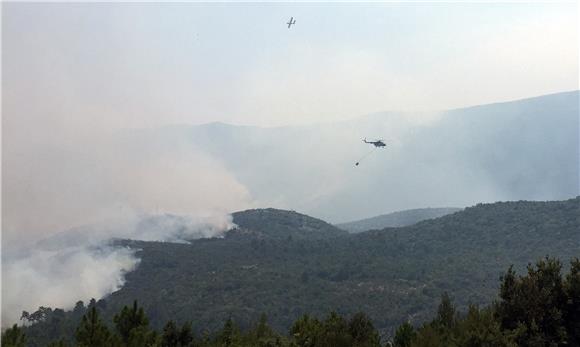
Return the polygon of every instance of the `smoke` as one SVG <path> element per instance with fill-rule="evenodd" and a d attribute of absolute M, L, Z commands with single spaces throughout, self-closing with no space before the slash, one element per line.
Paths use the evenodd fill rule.
<path fill-rule="evenodd" d="M 110 239 L 118 238 L 151 241 L 184 242 L 197 238 L 219 236 L 234 225 L 229 212 L 251 206 L 248 191 L 217 161 L 193 146 L 185 144 L 181 139 L 151 138 L 145 129 L 134 134 L 130 131 L 116 132 L 98 132 L 89 138 L 45 138 L 41 146 L 24 141 L 17 141 L 18 147 L 6 146 L 4 153 L 4 202 L 2 258 L 3 299 L 2 316 L 4 324 L 16 322 L 22 310 L 35 310 L 39 305 L 70 309 L 76 301 L 103 297 L 120 288 L 124 282 L 124 274 L 138 266 L 139 261 L 132 250 L 108 245 Z"/>
<path fill-rule="evenodd" d="M 99 133 L 89 139 L 72 139 L 67 143 L 61 139 L 50 139 L 39 145 L 32 145 L 21 139 L 14 139 L 20 146 L 13 151 L 8 145 L 4 153 L 4 238 L 8 243 L 15 239 L 19 242 L 37 240 L 50 234 L 80 225 L 99 223 L 104 220 L 123 219 L 133 209 L 144 212 L 161 213 L 165 212 L 192 216 L 196 218 L 222 214 L 248 206 L 250 201 L 249 193 L 219 162 L 192 146 L 184 144 L 181 140 L 149 138 L 146 134 L 122 136 L 115 134 Z"/>
<path fill-rule="evenodd" d="M 47 306 L 71 309 L 76 301 L 92 298 L 100 298 L 107 294 L 119 289 L 124 283 L 124 274 L 134 269 L 139 264 L 132 250 L 124 248 L 115 248 L 108 246 L 95 247 L 83 246 L 76 246 L 52 250 L 48 250 L 36 248 L 18 257 L 8 258 L 3 259 L 2 322 L 6 325 L 16 322 L 23 310 L 33 311 L 40 306 Z"/>
<path fill-rule="evenodd" d="M 14 6 L 8 9 L 3 24 L 2 129 L 2 318 L 8 323 L 16 319 L 20 309 L 33 310 L 36 305 L 70 307 L 76 300 L 102 297 L 122 285 L 123 275 L 139 264 L 131 251 L 106 245 L 110 237 L 180 242 L 195 238 L 217 236 L 232 225 L 229 212 L 254 206 L 249 191 L 219 160 L 180 137 L 157 138 L 147 129 L 152 115 L 163 125 L 174 110 L 172 102 L 155 102 L 153 87 L 159 80 L 147 80 L 148 73 L 133 73 L 138 59 L 118 59 L 129 49 L 114 30 L 108 35 L 89 35 L 91 40 L 70 37 L 70 16 L 45 26 L 31 20 L 29 27 L 18 24 L 38 8 Z M 95 60 L 92 53 L 87 55 L 87 42 L 99 52 L 109 52 Z M 160 89 L 170 94 L 181 88 L 169 83 Z M 199 110 L 192 106 L 186 110 L 194 120 Z M 79 6 L 77 14 L 84 16 L 88 13 Z M 137 54 L 146 61 L 147 54 Z M 141 126 L 139 131 L 126 130 Z"/>
<path fill-rule="evenodd" d="M 93 225 L 82 226 L 50 236 L 27 248 L 3 254 L 3 298 L 2 319 L 5 324 L 17 322 L 23 310 L 32 311 L 41 306 L 48 306 L 69 309 L 79 300 L 86 300 L 90 298 L 101 298 L 121 288 L 125 282 L 124 275 L 137 267 L 140 261 L 135 255 L 136 250 L 111 244 L 112 238 L 123 238 L 136 240 L 186 243 L 194 239 L 219 236 L 226 230 L 230 229 L 234 226 L 230 215 L 216 215 L 208 217 L 181 216 L 169 214 L 150 215 L 133 211 L 123 216 Z"/>
<path fill-rule="evenodd" d="M 189 140 L 223 160 L 226 166 L 251 192 L 258 205 L 297 210 L 334 223 L 365 218 L 389 212 L 415 208 L 449 206 L 462 207 L 484 202 L 511 200 L 554 200 L 567 199 L 579 194 L 578 113 L 579 92 L 574 91 L 503 103 L 486 105 L 431 114 L 389 112 L 373 114 L 344 122 L 296 127 L 263 128 L 230 126 L 218 124 L 187 128 Z M 388 146 L 384 149 L 377 149 L 355 168 L 355 163 L 372 148 L 360 140 L 365 139 L 383 138 Z"/>

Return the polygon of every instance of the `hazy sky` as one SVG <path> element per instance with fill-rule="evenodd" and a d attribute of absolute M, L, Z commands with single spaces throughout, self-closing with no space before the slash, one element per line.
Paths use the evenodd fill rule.
<path fill-rule="evenodd" d="M 202 123 L 216 121 L 267 126 L 337 120 L 383 110 L 434 110 L 522 98 L 578 88 L 578 3 L 471 3 L 382 3 L 291 4 L 269 3 L 185 3 L 163 4 L 151 3 L 3 4 L 3 39 L 5 118 L 17 118 L 30 126 L 69 127 L 147 127 L 170 123 Z M 296 18 L 296 25 L 289 29 L 285 25 L 291 15 Z"/>
<path fill-rule="evenodd" d="M 377 3 L 296 3 L 172 3 L 2 3 L 2 75 L 3 236 L 36 235 L 98 220 L 119 206 L 188 214 L 205 209 L 227 212 L 252 206 L 251 192 L 217 159 L 166 138 L 164 143 L 119 144 L 112 139 L 118 129 L 155 127 L 173 123 L 199 124 L 216 121 L 264 126 L 336 121 L 383 110 L 433 110 L 502 101 L 578 89 L 578 3 L 541 4 Z M 292 15 L 297 23 L 289 30 L 285 24 Z"/>

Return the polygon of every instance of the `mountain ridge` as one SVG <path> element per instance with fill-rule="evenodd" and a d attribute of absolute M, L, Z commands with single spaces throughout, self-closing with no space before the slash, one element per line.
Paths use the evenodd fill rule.
<path fill-rule="evenodd" d="M 334 225 L 352 233 L 356 233 L 376 229 L 381 229 L 389 227 L 401 227 L 411 225 L 427 219 L 437 218 L 445 215 L 457 212 L 462 210 L 462 208 L 448 207 L 441 208 L 423 208 L 397 211 L 363 219 L 336 224 Z"/>

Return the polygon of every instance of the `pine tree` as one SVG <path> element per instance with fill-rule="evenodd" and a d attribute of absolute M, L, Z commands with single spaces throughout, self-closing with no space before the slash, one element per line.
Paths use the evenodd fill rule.
<path fill-rule="evenodd" d="M 567 299 L 564 316 L 564 321 L 567 322 L 568 342 L 570 346 L 576 347 L 580 346 L 580 259 L 576 258 L 571 263 L 571 268 L 569 273 L 566 277 L 565 286 L 565 290 Z"/>
<path fill-rule="evenodd" d="M 312 318 L 306 314 L 301 317 L 295 321 L 291 329 L 291 334 L 294 341 L 298 346 L 303 347 L 310 347 L 317 346 L 318 344 L 319 335 L 321 335 L 322 325 L 316 318 Z"/>
<path fill-rule="evenodd" d="M 2 333 L 1 340 L 1 347 L 24 347 L 26 344 L 26 337 L 21 328 L 17 324 L 13 324 L 12 328 L 5 329 L 7 330 Z"/>
<path fill-rule="evenodd" d="M 110 345 L 109 343 L 110 333 L 107 327 L 102 322 L 99 317 L 98 312 L 94 306 L 92 306 L 85 315 L 83 315 L 82 319 L 76 331 L 76 340 L 78 346 L 89 347 L 98 347 L 102 346 L 105 347 Z"/>
<path fill-rule="evenodd" d="M 191 322 L 186 322 L 188 323 L 184 323 L 179 333 L 179 337 L 178 340 L 180 345 L 184 347 L 189 346 L 193 343 L 194 339 L 193 330 L 192 332 Z"/>
<path fill-rule="evenodd" d="M 131 308 L 124 306 L 120 313 L 115 315 L 113 319 L 116 329 L 120 336 L 122 341 L 126 344 L 129 345 L 137 343 L 146 343 L 142 341 L 150 341 L 152 338 L 151 333 L 148 326 L 149 322 L 142 308 L 139 308 L 135 300 Z"/>
<path fill-rule="evenodd" d="M 367 347 L 376 346 L 380 346 L 380 338 L 378 332 L 374 327 L 371 320 L 367 315 L 362 312 L 357 312 L 359 313 L 354 314 L 349 322 L 349 332 L 353 340 L 353 346 Z"/>
<path fill-rule="evenodd" d="M 352 346 L 352 337 L 350 334 L 348 324 L 342 316 L 335 312 L 331 312 L 330 314 L 322 324 L 322 328 L 319 340 L 317 346 L 326 347 L 348 347 Z"/>
<path fill-rule="evenodd" d="M 442 335 L 441 330 L 437 328 L 434 324 L 426 324 L 418 330 L 416 337 L 413 340 L 411 346 L 416 347 L 439 347 L 443 346 L 448 347 L 454 346 L 449 343 L 446 340 Z"/>
<path fill-rule="evenodd" d="M 266 316 L 263 312 L 260 317 L 260 319 L 255 329 L 255 334 L 257 339 L 263 338 L 265 337 L 269 337 L 273 335 L 273 331 L 272 330 L 267 323 L 267 318 Z"/>
<path fill-rule="evenodd" d="M 511 330 L 515 329 L 518 325 L 517 317 L 521 317 L 523 314 L 520 308 L 518 290 L 519 282 L 512 265 L 504 275 L 500 277 L 500 282 L 501 282 L 499 295 L 501 299 L 500 303 L 497 306 L 497 314 L 499 318 L 502 329 L 507 329 Z"/>
<path fill-rule="evenodd" d="M 125 347 L 149 347 L 158 346 L 159 342 L 157 332 L 150 330 L 148 326 L 142 325 L 135 328 L 131 329 L 128 340 Z"/>
<path fill-rule="evenodd" d="M 179 331 L 174 321 L 170 320 L 165 326 L 163 329 L 162 339 L 161 346 L 164 347 L 177 347 L 179 342 Z"/>
<path fill-rule="evenodd" d="M 239 333 L 239 329 L 237 327 L 234 323 L 231 316 L 225 323 L 219 335 L 218 340 L 223 346 L 233 346 L 238 337 Z"/>
<path fill-rule="evenodd" d="M 500 301 L 497 306 L 497 313 L 502 329 L 512 331 L 516 336 L 516 342 L 521 345 L 545 344 L 549 345 L 553 343 L 558 345 L 567 344 L 568 339 L 564 317 L 566 310 L 567 296 L 561 274 L 562 265 L 558 260 L 547 257 L 537 262 L 535 266 L 528 265 L 526 276 L 516 277 L 511 268 L 507 275 L 502 278 L 502 284 L 500 292 Z"/>
<path fill-rule="evenodd" d="M 470 305 L 466 316 L 459 320 L 455 331 L 457 346 L 482 346 L 505 347 L 514 345 L 501 331 L 499 322 L 494 317 L 493 309 L 487 308 L 480 310 L 477 306 Z"/>
<path fill-rule="evenodd" d="M 393 342 L 394 347 L 410 347 L 412 342 L 416 335 L 413 326 L 409 322 L 405 322 L 399 326 L 396 331 Z"/>
<path fill-rule="evenodd" d="M 456 310 L 447 292 L 445 292 L 441 297 L 441 301 L 438 308 L 437 315 L 437 321 L 439 325 L 445 329 L 449 329 L 453 328 L 456 322 Z"/>

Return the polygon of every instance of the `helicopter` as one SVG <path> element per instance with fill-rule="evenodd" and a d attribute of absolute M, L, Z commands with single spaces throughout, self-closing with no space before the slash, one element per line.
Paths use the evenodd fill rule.
<path fill-rule="evenodd" d="M 368 141 L 367 142 L 366 137 L 363 141 L 363 142 L 369 144 L 373 144 L 376 148 L 386 147 L 386 145 L 383 141 L 383 140 Z"/>
<path fill-rule="evenodd" d="M 364 155 L 360 160 L 355 163 L 355 166 L 359 166 L 361 161 L 371 154 L 378 148 L 382 148 L 386 147 L 386 146 L 385 142 L 381 139 L 379 139 L 372 141 L 368 141 L 365 139 L 367 138 L 363 139 L 363 142 L 367 144 L 372 144 L 374 147 L 371 151 Z"/>

